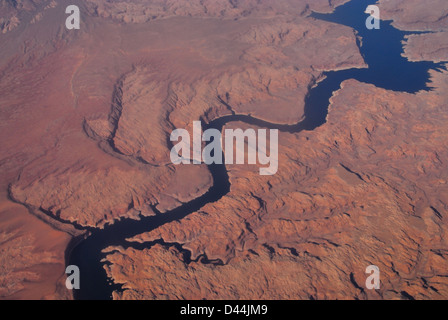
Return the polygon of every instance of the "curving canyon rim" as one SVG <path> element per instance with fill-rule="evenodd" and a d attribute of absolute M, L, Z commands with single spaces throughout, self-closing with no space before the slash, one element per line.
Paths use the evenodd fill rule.
<path fill-rule="evenodd" d="M 238 0 L 0 0 L 0 299 L 97 299 L 167 300 L 448 299 L 448 4 L 447 0 Z M 259 175 L 261 164 L 233 163 L 222 150 L 223 163 L 173 164 L 170 155 L 174 143 L 169 137 L 176 128 L 190 130 L 199 120 L 204 131 L 219 133 L 229 130 L 278 130 L 278 169 L 274 175 Z M 380 29 L 367 29 L 367 6 L 376 5 L 380 11 Z M 66 285 L 68 266 L 80 268 L 80 288 L 73 290 Z M 79 29 L 67 28 L 68 6 L 79 7 Z M 379 287 L 369 287 L 366 268 L 374 266 L 379 270 Z"/>

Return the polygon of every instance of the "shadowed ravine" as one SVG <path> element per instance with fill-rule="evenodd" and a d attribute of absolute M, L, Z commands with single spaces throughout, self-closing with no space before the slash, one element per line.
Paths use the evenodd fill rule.
<path fill-rule="evenodd" d="M 403 50 L 402 41 L 406 33 L 393 28 L 389 22 L 382 21 L 380 30 L 368 30 L 365 26 L 366 15 L 363 13 L 367 6 L 376 2 L 372 0 L 356 0 L 337 8 L 335 12 L 327 15 L 319 14 L 313 14 L 314 18 L 321 19 L 349 26 L 356 30 L 358 34 L 362 39 L 361 53 L 369 67 L 365 69 L 352 69 L 325 73 L 326 78 L 311 89 L 306 99 L 304 120 L 294 125 L 282 125 L 274 124 L 243 115 L 233 115 L 225 116 L 203 125 L 203 130 L 210 128 L 221 130 L 223 126 L 232 121 L 241 121 L 252 125 L 269 128 L 291 133 L 298 133 L 303 130 L 312 130 L 324 124 L 328 112 L 329 100 L 335 90 L 339 89 L 342 81 L 349 79 L 356 79 L 385 89 L 413 93 L 422 90 L 428 90 L 429 70 L 442 68 L 442 64 L 437 64 L 430 62 L 410 62 L 401 56 Z M 81 271 L 81 290 L 75 290 L 74 295 L 76 299 L 110 299 L 113 290 L 120 290 L 122 286 L 110 284 L 105 272 L 101 260 L 106 256 L 101 251 L 109 246 L 133 247 L 139 249 L 151 247 L 155 243 L 128 243 L 126 239 L 142 233 L 147 232 L 172 221 L 179 220 L 200 209 L 207 204 L 218 201 L 230 191 L 230 184 L 225 165 L 209 165 L 208 167 L 213 177 L 213 185 L 206 194 L 166 213 L 159 213 L 153 217 L 143 217 L 138 221 L 130 219 L 124 219 L 107 226 L 103 230 L 89 229 L 91 234 L 85 241 L 74 240 L 73 244 L 80 242 L 67 252 L 67 265 L 77 265 Z M 174 246 L 184 253 L 184 258 L 187 263 L 191 262 L 189 252 L 185 250 L 178 244 L 164 244 Z M 204 263 L 223 263 L 220 261 L 209 261 L 204 255 L 197 259 Z"/>

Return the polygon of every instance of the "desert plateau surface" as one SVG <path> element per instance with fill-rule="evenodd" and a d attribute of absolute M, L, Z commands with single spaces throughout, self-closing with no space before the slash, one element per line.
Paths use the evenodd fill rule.
<path fill-rule="evenodd" d="M 0 299 L 232 300 L 385 299 L 448 299 L 448 1 L 444 0 L 49 0 L 0 0 Z M 250 153 L 238 160 L 238 149 L 229 144 L 231 132 L 258 133 L 258 160 L 252 163 Z M 75 266 L 80 270 L 80 289 L 69 289 L 66 280 L 66 267 Z M 366 267 L 375 266 L 380 272 L 380 287 L 366 288 Z M 370 4 L 380 9 L 380 29 L 367 28 Z M 68 28 L 69 7 L 79 8 L 79 28 Z M 181 155 L 173 152 L 180 136 L 189 138 Z M 250 135 L 240 147 L 251 153 Z"/>

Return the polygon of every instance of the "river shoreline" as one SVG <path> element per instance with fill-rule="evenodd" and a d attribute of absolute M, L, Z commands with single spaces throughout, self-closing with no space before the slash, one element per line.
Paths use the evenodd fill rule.
<path fill-rule="evenodd" d="M 290 125 L 281 125 L 254 118 L 250 116 L 234 114 L 221 117 L 203 124 L 203 131 L 212 128 L 221 131 L 227 123 L 238 121 L 264 128 L 273 129 L 294 134 L 298 134 L 304 130 L 314 130 L 326 122 L 330 100 L 334 92 L 340 89 L 342 82 L 349 79 L 354 79 L 390 90 L 414 93 L 420 90 L 428 90 L 429 70 L 441 68 L 441 65 L 429 62 L 412 63 L 401 57 L 402 47 L 401 41 L 406 33 L 393 28 L 389 22 L 382 22 L 381 32 L 362 30 L 365 15 L 356 16 L 366 4 L 372 4 L 376 1 L 351 1 L 335 10 L 333 14 L 313 14 L 312 17 L 336 23 L 341 23 L 355 29 L 363 38 L 360 49 L 369 68 L 355 68 L 326 72 L 323 79 L 310 89 L 306 98 L 305 109 L 305 115 L 300 122 Z M 212 164 L 208 166 L 213 178 L 213 185 L 205 194 L 173 210 L 161 214 L 154 206 L 156 216 L 144 217 L 138 220 L 123 219 L 111 225 L 107 225 L 102 229 L 92 230 L 89 237 L 74 244 L 68 255 L 67 264 L 79 265 L 83 277 L 81 290 L 73 292 L 75 299 L 110 299 L 114 290 L 122 290 L 121 285 L 111 285 L 104 269 L 105 248 L 111 247 L 136 248 L 149 248 L 158 242 L 137 244 L 125 241 L 135 235 L 155 229 L 165 224 L 182 219 L 201 208 L 206 204 L 218 201 L 230 191 L 230 180 L 225 165 Z M 376 46 L 378 39 L 389 45 L 391 52 L 386 55 Z M 185 251 L 181 244 L 168 244 L 172 246 L 178 246 L 179 250 Z M 409 74 L 414 75 L 417 80 L 409 79 Z M 340 16 L 349 21 L 340 21 Z M 203 263 L 213 263 L 205 259 Z"/>

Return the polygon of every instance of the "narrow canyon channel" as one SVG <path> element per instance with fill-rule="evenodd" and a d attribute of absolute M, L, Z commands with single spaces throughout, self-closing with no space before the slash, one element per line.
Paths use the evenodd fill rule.
<path fill-rule="evenodd" d="M 325 123 L 330 99 L 334 91 L 338 90 L 343 80 L 352 79 L 371 84 L 384 89 L 414 93 L 421 90 L 428 90 L 429 70 L 442 68 L 442 64 L 437 64 L 430 62 L 410 62 L 402 56 L 403 50 L 402 42 L 407 33 L 394 28 L 389 21 L 381 21 L 381 30 L 368 30 L 365 25 L 367 16 L 364 12 L 368 5 L 377 2 L 373 0 L 353 0 L 339 7 L 332 14 L 323 14 L 313 13 L 311 17 L 349 26 L 354 29 L 358 36 L 360 49 L 368 68 L 325 72 L 325 78 L 310 90 L 306 100 L 304 120 L 294 125 L 280 125 L 270 123 L 244 115 L 230 115 L 216 119 L 209 123 L 203 123 L 203 130 L 214 128 L 220 130 L 227 124 L 234 121 L 241 121 L 252 125 L 296 134 L 304 130 L 313 130 Z M 110 246 L 132 247 L 138 249 L 149 248 L 156 243 L 129 243 L 126 239 L 154 229 L 164 224 L 181 219 L 200 209 L 208 203 L 216 202 L 230 191 L 230 183 L 225 165 L 208 165 L 213 178 L 213 186 L 203 195 L 173 210 L 150 217 L 143 217 L 139 220 L 123 219 L 101 229 L 88 229 L 90 235 L 84 240 L 74 239 L 66 254 L 66 264 L 79 266 L 81 273 L 81 289 L 73 291 L 75 299 L 111 299 L 113 290 L 121 290 L 121 286 L 113 284 L 107 277 L 102 260 L 106 257 L 102 250 Z M 165 244 L 176 247 L 184 254 L 184 258 L 187 263 L 191 261 L 190 254 L 179 245 Z M 209 261 L 205 255 L 197 259 L 203 263 L 223 264 L 221 261 Z"/>

